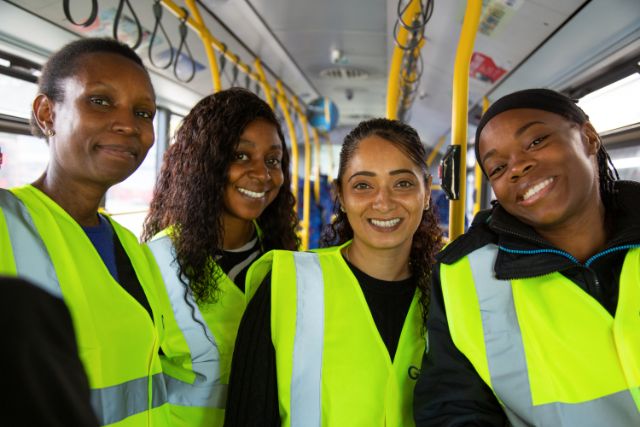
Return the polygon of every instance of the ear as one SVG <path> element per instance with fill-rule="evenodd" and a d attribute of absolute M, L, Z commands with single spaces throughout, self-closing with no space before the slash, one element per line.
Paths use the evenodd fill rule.
<path fill-rule="evenodd" d="M 432 176 L 433 175 L 428 175 L 426 179 L 425 192 L 425 197 L 423 207 L 424 205 L 424 209 L 427 209 L 429 206 L 431 194 Z"/>
<path fill-rule="evenodd" d="M 47 95 L 40 93 L 35 98 L 32 105 L 33 115 L 38 126 L 45 136 L 47 130 L 53 129 L 54 112 L 53 111 L 53 102 L 49 99 Z"/>
<path fill-rule="evenodd" d="M 582 126 L 582 133 L 583 139 L 586 144 L 587 152 L 590 155 L 596 155 L 602 144 L 601 140 L 599 135 L 591 123 L 592 122 L 586 121 Z"/>

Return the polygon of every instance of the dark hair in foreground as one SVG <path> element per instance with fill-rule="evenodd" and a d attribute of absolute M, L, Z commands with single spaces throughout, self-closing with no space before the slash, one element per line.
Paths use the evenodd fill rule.
<path fill-rule="evenodd" d="M 341 149 L 338 175 L 334 182 L 337 189 L 337 193 L 341 193 L 341 184 L 344 173 L 348 165 L 362 140 L 370 136 L 377 136 L 388 141 L 408 156 L 414 164 L 420 167 L 423 172 L 423 177 L 426 183 L 429 175 L 426 163 L 427 154 L 416 131 L 411 127 L 398 121 L 379 118 L 362 122 L 346 136 Z M 420 291 L 420 303 L 422 307 L 423 326 L 426 327 L 426 322 L 430 297 L 430 282 L 432 267 L 435 263 L 435 256 L 442 246 L 442 233 L 438 225 L 434 203 L 430 201 L 429 208 L 423 212 L 422 219 L 413 237 L 409 263 L 411 273 L 417 282 L 417 286 Z M 346 213 L 341 210 L 339 200 L 336 195 L 334 207 L 335 220 L 322 231 L 321 246 L 339 245 L 353 238 L 353 230 L 348 221 Z"/>
<path fill-rule="evenodd" d="M 38 93 L 44 94 L 50 99 L 55 102 L 63 101 L 64 92 L 60 82 L 76 74 L 81 64 L 81 60 L 84 55 L 96 53 L 112 53 L 129 59 L 146 71 L 143 62 L 136 52 L 129 46 L 114 39 L 104 38 L 81 38 L 66 45 L 49 57 L 43 68 L 38 81 Z M 38 126 L 32 112 L 31 123 L 31 130 L 33 135 L 43 137 L 44 135 Z"/>
<path fill-rule="evenodd" d="M 478 161 L 486 177 L 486 174 L 480 160 L 479 149 L 480 135 L 486 124 L 497 115 L 508 110 L 520 108 L 528 108 L 546 111 L 557 114 L 574 123 L 582 125 L 589 121 L 588 115 L 577 105 L 575 100 L 555 91 L 547 89 L 527 89 L 509 94 L 497 100 L 483 115 L 476 130 L 475 145 L 476 161 Z M 601 141 L 597 154 L 597 161 L 600 196 L 605 207 L 609 208 L 615 206 L 615 196 L 616 192 L 614 182 L 619 179 L 618 173 Z"/>
<path fill-rule="evenodd" d="M 261 244 L 264 251 L 275 249 L 296 250 L 299 243 L 295 231 L 298 222 L 294 212 L 295 200 L 290 190 L 291 180 L 289 169 L 290 160 L 281 128 L 271 108 L 255 94 L 240 88 L 231 88 L 203 98 L 184 119 L 175 136 L 175 141 L 166 152 L 154 191 L 148 215 L 145 221 L 142 238 L 147 241 L 160 231 L 170 226 L 176 226 L 176 233 L 172 236 L 181 278 L 190 288 L 197 302 L 213 302 L 217 299 L 218 281 L 222 274 L 212 261 L 222 255 L 224 194 L 229 166 L 233 160 L 241 134 L 249 124 L 258 119 L 264 120 L 274 125 L 283 145 L 283 156 L 281 164 L 284 180 L 277 196 L 256 221 L 262 232 Z"/>

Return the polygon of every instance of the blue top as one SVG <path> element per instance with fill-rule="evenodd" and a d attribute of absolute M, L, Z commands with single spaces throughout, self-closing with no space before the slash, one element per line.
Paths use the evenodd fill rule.
<path fill-rule="evenodd" d="M 99 214 L 97 214 L 100 222 L 99 225 L 95 226 L 82 227 L 114 279 L 119 282 L 119 279 L 116 265 L 115 248 L 113 240 L 113 229 L 110 223 L 106 218 Z"/>

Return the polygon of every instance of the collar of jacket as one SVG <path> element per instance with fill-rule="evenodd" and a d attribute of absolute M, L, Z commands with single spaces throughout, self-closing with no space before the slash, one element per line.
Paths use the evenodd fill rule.
<path fill-rule="evenodd" d="M 543 239 L 533 228 L 523 223 L 505 211 L 500 205 L 478 213 L 469 229 L 464 235 L 452 242 L 436 257 L 437 261 L 447 264 L 451 264 L 477 249 L 490 243 L 494 243 L 500 247 L 494 267 L 497 279 L 504 280 L 539 276 L 581 265 Z M 612 233 L 604 250 L 624 245 L 640 245 L 640 183 L 629 181 L 617 181 L 615 186 L 618 192 L 617 197 L 618 207 L 607 214 L 612 226 Z"/>

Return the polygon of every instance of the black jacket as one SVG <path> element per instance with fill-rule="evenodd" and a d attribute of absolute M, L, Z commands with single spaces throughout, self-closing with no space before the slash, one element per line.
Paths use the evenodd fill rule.
<path fill-rule="evenodd" d="M 491 243 L 501 246 L 494 267 L 496 278 L 504 280 L 535 277 L 558 271 L 600 302 L 613 316 L 617 305 L 620 275 L 624 258 L 630 246 L 640 246 L 640 183 L 619 181 L 616 183 L 618 208 L 607 210 L 607 222 L 610 229 L 610 237 L 604 250 L 590 258 L 589 266 L 585 266 L 563 254 L 546 242 L 530 227 L 516 219 L 499 206 L 489 210 L 478 213 L 467 233 L 447 246 L 438 256 L 432 279 L 431 303 L 428 322 L 429 352 L 423 357 L 422 372 L 415 389 L 414 412 L 417 426 L 500 426 L 508 424 L 505 414 L 490 388 L 485 384 L 466 357 L 455 347 L 449 332 L 439 275 L 441 263 L 451 264 L 479 248 Z"/>

